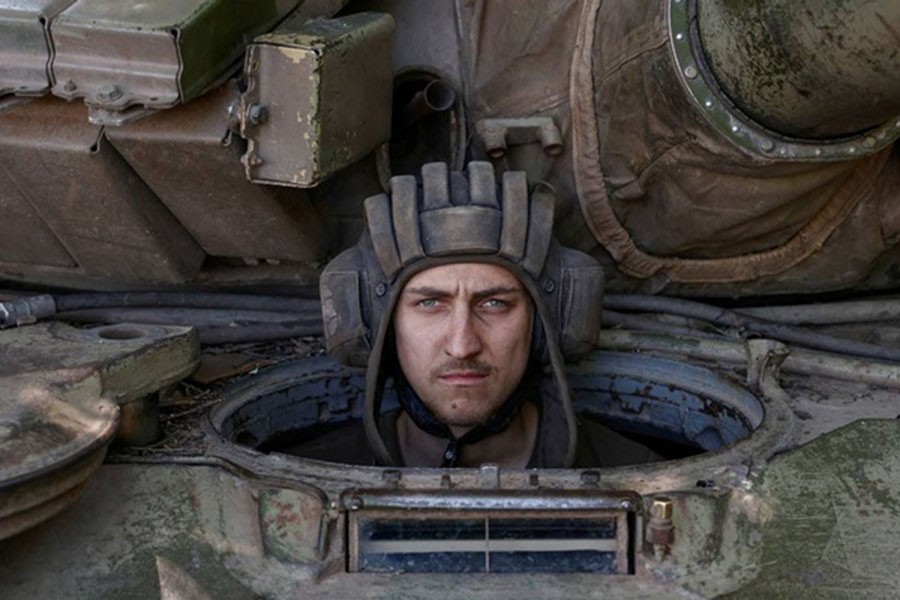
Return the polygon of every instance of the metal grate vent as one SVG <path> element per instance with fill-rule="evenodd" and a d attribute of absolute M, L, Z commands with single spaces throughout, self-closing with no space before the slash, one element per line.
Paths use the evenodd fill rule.
<path fill-rule="evenodd" d="M 351 572 L 430 573 L 569 573 L 580 572 L 626 574 L 633 572 L 633 535 L 637 503 L 621 498 L 578 495 L 575 503 L 570 495 L 550 502 L 546 496 L 532 496 L 436 494 L 429 497 L 420 493 L 406 499 L 411 501 L 403 507 L 403 495 L 385 496 L 353 495 L 348 514 L 348 568 Z M 461 506 L 459 500 L 468 500 Z"/>

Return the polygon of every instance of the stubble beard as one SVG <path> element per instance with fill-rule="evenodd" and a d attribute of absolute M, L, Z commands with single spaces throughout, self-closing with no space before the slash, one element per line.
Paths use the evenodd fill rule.
<path fill-rule="evenodd" d="M 430 411 L 443 423 L 451 427 L 464 428 L 473 428 L 486 424 L 501 407 L 506 399 L 484 397 L 486 390 L 479 390 L 477 385 L 468 390 L 463 386 L 445 390 L 440 381 L 440 376 L 459 371 L 469 372 L 490 377 L 496 370 L 492 364 L 476 360 L 451 359 L 432 369 L 430 375 L 431 381 L 435 383 L 438 389 L 448 393 L 440 393 L 434 402 L 428 402 L 423 398 Z M 468 405 L 468 410 L 460 410 L 463 404 Z"/>

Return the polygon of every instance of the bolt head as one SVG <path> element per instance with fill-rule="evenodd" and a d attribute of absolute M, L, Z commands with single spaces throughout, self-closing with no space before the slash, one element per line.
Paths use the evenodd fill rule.
<path fill-rule="evenodd" d="M 123 93 L 121 89 L 114 85 L 108 85 L 100 88 L 97 93 L 97 99 L 101 101 L 114 101 L 122 97 Z"/>
<path fill-rule="evenodd" d="M 248 120 L 253 125 L 261 125 L 268 121 L 269 114 L 267 107 L 259 104 L 252 104 L 248 109 Z"/>
<path fill-rule="evenodd" d="M 671 520 L 673 509 L 673 503 L 671 498 L 659 496 L 661 497 L 654 498 L 650 510 L 651 517 L 656 519 Z"/>

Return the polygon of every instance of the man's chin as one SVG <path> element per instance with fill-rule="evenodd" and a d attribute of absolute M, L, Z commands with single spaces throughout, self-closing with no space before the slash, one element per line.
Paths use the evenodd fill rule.
<path fill-rule="evenodd" d="M 474 413 L 461 410 L 449 410 L 437 412 L 435 416 L 443 423 L 453 429 L 471 429 L 486 424 L 491 415 L 489 414 Z"/>

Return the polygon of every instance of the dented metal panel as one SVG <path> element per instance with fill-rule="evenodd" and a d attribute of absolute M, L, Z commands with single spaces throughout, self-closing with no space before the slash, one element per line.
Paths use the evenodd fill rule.
<path fill-rule="evenodd" d="M 313 187 L 337 171 L 358 160 L 389 139 L 393 72 L 391 54 L 393 19 L 385 14 L 361 13 L 338 19 L 312 21 L 295 30 L 284 28 L 256 39 L 248 50 L 245 66 L 248 88 L 242 99 L 241 133 L 248 141 L 248 149 L 243 158 L 248 179 L 255 182 L 300 187 Z"/>
<path fill-rule="evenodd" d="M 48 92 L 51 84 L 50 71 L 52 52 L 48 29 L 50 19 L 75 0 L 0 0 L 0 97 L 7 94 L 38 95 Z"/>
<path fill-rule="evenodd" d="M 245 46 L 256 35 L 267 30 L 296 6 L 298 0 L 161 0 L 153 2 L 109 2 L 105 0 L 79 0 L 52 22 L 51 31 L 56 52 L 52 67 L 54 79 L 53 93 L 66 99 L 83 98 L 88 105 L 111 111 L 122 111 L 130 107 L 165 108 L 194 98 L 223 76 L 242 54 Z"/>

